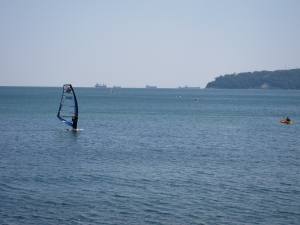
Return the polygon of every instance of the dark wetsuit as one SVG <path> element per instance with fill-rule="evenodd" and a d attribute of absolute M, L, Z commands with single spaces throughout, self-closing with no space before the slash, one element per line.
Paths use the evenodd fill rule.
<path fill-rule="evenodd" d="M 77 129 L 78 116 L 77 118 L 77 116 L 73 116 L 72 119 L 73 124 L 72 125 L 73 129 Z"/>

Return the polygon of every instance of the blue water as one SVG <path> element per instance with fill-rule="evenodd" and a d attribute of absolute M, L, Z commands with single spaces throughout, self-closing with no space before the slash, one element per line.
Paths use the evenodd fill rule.
<path fill-rule="evenodd" d="M 262 90 L 179 90 L 115 89 L 114 91 L 84 88 L 75 88 L 79 102 L 79 126 L 83 131 L 76 133 L 66 131 L 66 127 L 56 117 L 61 92 L 61 88 L 16 88 L 0 87 L 0 225 L 16 225 L 99 224 L 168 224 L 172 225 L 195 224 L 264 224 L 269 225 L 300 224 L 300 91 Z M 295 121 L 294 125 L 280 125 L 279 120 L 287 115 Z"/>

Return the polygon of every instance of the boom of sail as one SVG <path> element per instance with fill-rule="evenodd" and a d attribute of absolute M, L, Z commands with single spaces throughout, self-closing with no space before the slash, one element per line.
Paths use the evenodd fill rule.
<path fill-rule="evenodd" d="M 64 84 L 63 86 L 63 90 L 60 103 L 59 108 L 57 115 L 58 119 L 59 119 L 66 124 L 70 126 L 74 129 L 77 129 L 78 115 L 78 105 L 76 96 L 73 88 L 71 84 Z"/>

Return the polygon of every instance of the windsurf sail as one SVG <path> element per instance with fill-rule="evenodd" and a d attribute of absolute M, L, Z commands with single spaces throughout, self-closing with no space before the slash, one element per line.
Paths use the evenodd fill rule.
<path fill-rule="evenodd" d="M 63 86 L 63 90 L 60 103 L 59 108 L 57 115 L 58 119 L 59 119 L 66 124 L 70 126 L 74 129 L 77 129 L 78 115 L 78 105 L 76 96 L 73 88 L 71 84 L 66 84 L 64 85 Z"/>

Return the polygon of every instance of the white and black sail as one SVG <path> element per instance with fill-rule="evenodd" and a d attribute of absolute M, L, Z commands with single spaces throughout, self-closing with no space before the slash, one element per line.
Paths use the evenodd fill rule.
<path fill-rule="evenodd" d="M 76 96 L 73 88 L 71 84 L 67 84 L 63 85 L 63 90 L 60 103 L 59 108 L 57 115 L 57 116 L 61 121 L 70 126 L 74 129 L 77 129 L 78 115 L 78 105 Z"/>

